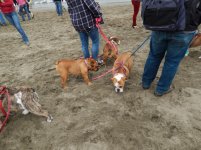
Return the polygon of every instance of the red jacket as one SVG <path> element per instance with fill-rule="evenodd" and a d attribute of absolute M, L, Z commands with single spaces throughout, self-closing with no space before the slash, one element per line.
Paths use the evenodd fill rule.
<path fill-rule="evenodd" d="M 15 9 L 14 5 L 13 0 L 4 0 L 4 2 L 0 2 L 0 8 L 3 14 L 4 13 L 5 14 L 6 13 L 10 13 L 14 11 L 15 11 Z"/>

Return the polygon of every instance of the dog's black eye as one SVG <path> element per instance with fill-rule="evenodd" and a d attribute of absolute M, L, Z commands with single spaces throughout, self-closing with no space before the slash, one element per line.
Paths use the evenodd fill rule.
<path fill-rule="evenodd" d="M 124 86 L 119 86 L 119 88 L 122 88 Z"/>

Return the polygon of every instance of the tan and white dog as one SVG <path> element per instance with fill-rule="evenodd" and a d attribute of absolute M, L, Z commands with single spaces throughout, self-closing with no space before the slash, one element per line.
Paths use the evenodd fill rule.
<path fill-rule="evenodd" d="M 53 117 L 49 114 L 47 110 L 42 109 L 42 107 L 39 103 L 39 99 L 38 95 L 33 88 L 29 87 L 21 86 L 17 87 L 8 87 L 7 89 L 11 99 L 11 111 L 18 112 L 16 111 L 23 110 L 22 113 L 22 114 L 26 115 L 29 113 L 30 113 L 34 114 L 38 116 L 42 116 L 47 118 L 47 122 L 51 122 L 53 119 Z M 6 108 L 7 108 L 7 100 L 4 96 L 3 101 L 3 107 Z"/>
<path fill-rule="evenodd" d="M 113 67 L 113 77 L 111 79 L 115 88 L 115 92 L 120 93 L 118 92 L 123 92 L 125 84 L 125 82 L 129 77 L 129 75 L 131 71 L 131 69 L 133 65 L 133 57 L 130 55 L 133 53 L 129 52 L 125 52 L 121 54 L 120 54 L 115 61 Z"/>
<path fill-rule="evenodd" d="M 103 61 L 106 66 L 106 64 L 108 59 L 114 59 L 114 61 L 116 60 L 118 53 L 118 47 L 116 46 L 120 45 L 120 41 L 118 37 L 116 37 L 112 36 L 114 37 L 109 37 L 109 42 L 110 40 L 111 44 L 110 43 L 106 43 L 105 47 L 104 45 L 103 54 Z"/>

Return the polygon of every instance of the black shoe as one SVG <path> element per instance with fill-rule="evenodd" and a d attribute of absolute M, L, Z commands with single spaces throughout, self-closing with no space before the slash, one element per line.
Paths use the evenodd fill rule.
<path fill-rule="evenodd" d="M 161 93 L 154 91 L 154 95 L 158 97 L 160 97 L 171 92 L 173 89 L 173 87 L 170 87 L 168 90 L 162 93 Z"/>
<path fill-rule="evenodd" d="M 151 87 L 142 86 L 143 89 L 146 90 L 150 88 Z"/>
<path fill-rule="evenodd" d="M 143 89 L 146 90 L 150 88 L 150 84 L 149 86 L 145 85 L 142 83 L 141 84 Z"/>
<path fill-rule="evenodd" d="M 98 65 L 101 66 L 104 64 L 102 59 L 98 58 L 97 61 Z"/>

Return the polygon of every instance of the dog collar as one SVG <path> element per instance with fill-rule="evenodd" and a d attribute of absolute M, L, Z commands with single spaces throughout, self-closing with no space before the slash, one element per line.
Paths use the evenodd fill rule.
<path fill-rule="evenodd" d="M 89 71 L 91 68 L 88 64 L 86 59 L 84 59 L 84 62 L 88 69 Z"/>
<path fill-rule="evenodd" d="M 119 67 L 115 68 L 114 76 L 115 75 L 118 69 L 122 68 L 123 69 L 123 73 L 125 77 L 126 76 L 126 72 L 129 71 L 128 69 L 124 64 L 124 62 L 118 62 L 118 64 L 117 62 L 118 66 Z"/>

